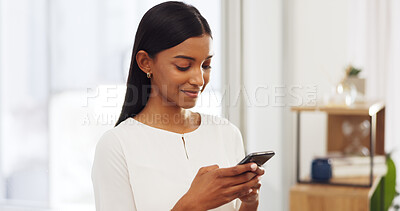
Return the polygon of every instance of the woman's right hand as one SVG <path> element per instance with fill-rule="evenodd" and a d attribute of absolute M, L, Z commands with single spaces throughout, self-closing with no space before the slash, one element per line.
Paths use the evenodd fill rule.
<path fill-rule="evenodd" d="M 258 186 L 261 179 L 261 175 L 264 174 L 264 170 L 260 168 L 254 163 L 249 163 L 247 164 L 239 165 L 228 168 L 221 168 L 217 165 L 214 165 L 200 168 L 187 193 L 178 201 L 173 210 L 197 210 L 201 211 L 215 208 L 225 204 L 235 199 L 246 195 L 250 193 L 253 187 Z"/>

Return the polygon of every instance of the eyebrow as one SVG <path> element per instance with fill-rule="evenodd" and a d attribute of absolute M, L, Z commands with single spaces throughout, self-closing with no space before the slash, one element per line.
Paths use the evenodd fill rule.
<path fill-rule="evenodd" d="M 181 58 L 190 60 L 195 61 L 195 58 L 187 56 L 182 55 L 178 55 L 173 58 Z M 213 57 L 213 55 L 209 55 L 205 60 L 209 59 Z"/>

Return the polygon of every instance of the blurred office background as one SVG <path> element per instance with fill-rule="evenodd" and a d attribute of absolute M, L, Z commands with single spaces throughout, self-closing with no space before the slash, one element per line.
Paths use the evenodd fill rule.
<path fill-rule="evenodd" d="M 95 210 L 90 173 L 96 143 L 103 132 L 113 127 L 118 117 L 124 96 L 126 80 L 136 28 L 145 11 L 163 1 L 155 0 L 79 0 L 0 0 L 0 210 Z M 400 156 L 396 153 L 400 146 L 400 96 L 400 39 L 400 5 L 399 1 L 357 0 L 322 1 L 318 0 L 192 0 L 185 1 L 197 7 L 212 27 L 215 53 L 211 82 L 194 110 L 226 117 L 241 129 L 246 146 L 246 152 L 274 149 L 277 155 L 267 164 L 261 194 L 260 210 L 289 210 L 289 188 L 295 183 L 294 158 L 295 118 L 289 107 L 295 105 L 316 105 L 342 77 L 344 68 L 350 63 L 363 68 L 362 75 L 367 80 L 366 93 L 368 99 L 385 101 L 386 105 L 386 152 L 394 152 L 395 160 L 400 164 Z M 313 127 L 312 137 L 324 137 L 326 132 L 325 126 L 317 124 Z M 315 116 L 310 121 L 320 120 L 325 117 Z M 296 87 L 296 98 L 290 93 Z"/>

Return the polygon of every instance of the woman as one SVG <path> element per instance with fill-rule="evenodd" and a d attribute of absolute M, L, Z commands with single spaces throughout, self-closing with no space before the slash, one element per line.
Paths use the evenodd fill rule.
<path fill-rule="evenodd" d="M 196 8 L 181 2 L 165 2 L 150 9 L 144 16 L 139 24 L 135 39 L 130 70 L 127 83 L 127 90 L 121 115 L 115 127 L 104 134 L 98 142 L 92 172 L 92 177 L 97 211 L 176 210 L 257 210 L 261 175 L 265 172 L 255 164 L 235 165 L 245 156 L 240 131 L 226 119 L 218 117 L 192 112 L 186 109 L 194 107 L 198 96 L 204 89 L 209 81 L 210 76 L 212 52 L 211 48 L 212 36 L 209 25 Z"/>

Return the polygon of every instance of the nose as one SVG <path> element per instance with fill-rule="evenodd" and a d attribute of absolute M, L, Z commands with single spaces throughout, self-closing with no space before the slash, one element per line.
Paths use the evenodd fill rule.
<path fill-rule="evenodd" d="M 204 85 L 204 80 L 202 67 L 198 67 L 200 68 L 193 68 L 193 70 L 190 77 L 189 82 L 190 84 L 195 85 L 201 87 Z"/>

